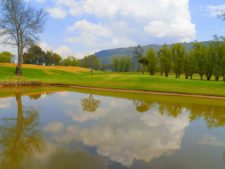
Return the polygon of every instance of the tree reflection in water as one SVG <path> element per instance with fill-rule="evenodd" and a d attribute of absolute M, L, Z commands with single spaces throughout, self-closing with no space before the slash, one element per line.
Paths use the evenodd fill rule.
<path fill-rule="evenodd" d="M 44 143 L 41 135 L 37 128 L 38 126 L 38 112 L 35 110 L 30 108 L 24 111 L 23 112 L 23 107 L 22 102 L 21 93 L 16 93 L 17 108 L 18 112 L 17 113 L 17 117 L 13 118 L 8 118 L 2 119 L 3 122 L 1 123 L 0 130 L 0 142 L 1 150 L 0 148 L 1 153 L 0 160 L 0 168 L 3 169 L 23 169 L 22 165 L 25 159 L 27 159 L 35 152 L 41 152 L 43 149 Z"/>
<path fill-rule="evenodd" d="M 133 103 L 135 104 L 136 108 L 137 111 L 141 113 L 147 112 L 152 106 L 153 103 L 151 102 L 147 102 L 138 100 L 134 100 Z"/>
<path fill-rule="evenodd" d="M 189 113 L 189 119 L 190 121 L 194 121 L 203 118 L 206 123 L 208 128 L 213 128 L 224 127 L 225 125 L 225 105 L 216 105 L 202 104 L 194 103 L 196 104 L 190 103 L 184 103 L 174 102 L 174 103 L 162 101 L 158 101 L 154 103 L 159 106 L 158 109 L 161 115 L 167 115 L 175 118 L 182 114 L 185 111 Z M 134 100 L 133 102 L 136 107 L 136 110 L 141 113 L 146 112 L 151 109 L 153 108 L 153 102 L 148 100 L 147 101 L 139 100 Z M 224 163 L 225 161 L 225 152 L 223 155 Z"/>
<path fill-rule="evenodd" d="M 159 105 L 158 111 L 159 111 L 161 115 L 166 115 L 174 117 L 177 117 L 182 114 L 183 110 L 189 113 L 189 117 L 190 121 L 199 120 L 197 119 L 203 118 L 207 124 L 208 128 L 216 128 L 225 126 L 225 105 L 223 106 L 219 105 L 221 106 L 215 105 L 216 106 L 203 104 L 179 103 L 171 103 L 156 101 L 155 104 Z M 153 102 L 151 101 L 150 101 L 137 100 L 133 101 L 137 111 L 143 113 L 143 112 L 147 112 L 149 110 L 153 107 Z"/>
<path fill-rule="evenodd" d="M 81 104 L 83 108 L 83 111 L 88 112 L 95 112 L 98 108 L 100 105 L 100 100 L 98 100 L 94 99 L 93 95 L 91 94 L 90 93 L 89 97 L 85 98 L 81 101 Z"/>

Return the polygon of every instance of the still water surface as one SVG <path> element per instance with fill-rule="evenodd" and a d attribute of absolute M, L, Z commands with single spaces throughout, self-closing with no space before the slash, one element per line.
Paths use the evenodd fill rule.
<path fill-rule="evenodd" d="M 215 100 L 153 95 L 130 94 L 122 93 L 108 92 L 86 91 L 56 88 L 33 88 L 12 88 L 0 89 L 0 169 L 225 169 L 225 100 Z"/>

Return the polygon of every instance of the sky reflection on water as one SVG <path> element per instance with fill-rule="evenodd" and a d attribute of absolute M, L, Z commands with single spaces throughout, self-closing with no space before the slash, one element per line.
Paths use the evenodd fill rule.
<path fill-rule="evenodd" d="M 123 169 L 127 168 L 138 169 L 145 169 L 154 168 L 165 169 L 169 168 L 178 169 L 194 169 L 201 168 L 210 169 L 212 168 L 223 169 L 225 165 L 224 161 L 225 143 L 224 127 L 225 123 L 225 101 L 194 100 L 191 98 L 186 99 L 167 96 L 135 95 L 120 95 L 115 98 L 115 94 L 87 91 L 62 91 L 58 89 L 49 92 L 49 89 L 40 89 L 39 93 L 22 89 L 17 89 L 8 95 L 6 91 L 5 96 L 0 98 L 0 169 L 36 169 L 41 168 L 64 169 L 74 168 L 83 169 L 87 168 L 106 169 Z"/>

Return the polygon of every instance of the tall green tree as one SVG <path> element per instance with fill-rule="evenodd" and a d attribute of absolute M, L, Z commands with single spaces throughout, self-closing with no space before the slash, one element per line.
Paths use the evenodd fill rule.
<path fill-rule="evenodd" d="M 159 53 L 159 57 L 161 70 L 161 74 L 163 72 L 165 72 L 165 76 L 168 77 L 169 75 L 170 70 L 171 72 L 172 66 L 172 62 L 171 51 L 169 47 L 167 46 L 169 45 L 163 45 L 160 50 Z"/>
<path fill-rule="evenodd" d="M 145 72 L 145 68 L 148 66 L 149 62 L 147 58 L 145 57 L 143 57 L 139 59 L 139 62 L 141 66 L 142 74 L 146 73 Z"/>
<path fill-rule="evenodd" d="M 147 68 L 150 75 L 154 75 L 155 74 L 158 62 L 158 60 L 156 52 L 153 48 L 150 48 L 146 51 L 145 56 L 148 61 L 148 63 Z"/>
<path fill-rule="evenodd" d="M 176 75 L 176 78 L 180 78 L 180 76 L 183 72 L 184 66 L 184 59 L 186 54 L 186 50 L 184 46 L 182 44 L 178 43 L 177 44 L 173 44 L 171 48 L 173 63 L 173 68 Z"/>
<path fill-rule="evenodd" d="M 143 56 L 144 52 L 144 49 L 139 45 L 136 47 L 135 48 L 133 52 L 133 62 L 134 70 L 139 71 L 143 70 L 142 69 L 141 65 L 139 61 Z"/>
<path fill-rule="evenodd" d="M 60 65 L 62 60 L 62 57 L 58 54 L 51 51 L 47 51 L 45 54 L 45 65 L 51 66 L 56 65 Z"/>
<path fill-rule="evenodd" d="M 206 47 L 207 51 L 206 56 L 206 76 L 207 80 L 211 80 L 212 75 L 215 74 L 216 80 L 219 79 L 219 71 L 217 75 L 217 63 L 216 65 L 217 60 L 215 59 L 218 59 L 216 55 L 217 51 L 215 49 L 214 45 L 211 43 L 210 45 Z"/>
<path fill-rule="evenodd" d="M 113 71 L 118 72 L 119 72 L 120 61 L 119 57 L 113 57 L 112 60 L 112 65 Z"/>
<path fill-rule="evenodd" d="M 185 78 L 188 79 L 190 77 L 191 80 L 193 78 L 193 74 L 196 72 L 197 66 L 196 60 L 192 52 L 189 52 L 188 54 L 187 52 L 184 58 L 184 64 L 183 62 Z"/>
<path fill-rule="evenodd" d="M 132 64 L 131 58 L 127 56 L 126 56 L 124 57 L 123 58 L 123 62 L 124 72 L 129 72 L 131 70 Z"/>
<path fill-rule="evenodd" d="M 189 64 L 190 78 L 193 79 L 194 72 L 195 74 L 197 70 L 197 62 L 195 56 L 196 55 L 192 52 L 189 52 Z"/>
<path fill-rule="evenodd" d="M 203 80 L 203 78 L 206 72 L 206 60 L 207 62 L 206 53 L 206 47 L 201 44 L 202 43 L 196 42 L 193 44 L 192 52 L 191 50 L 192 54 L 196 60 L 197 66 L 197 70 L 200 76 L 200 79 Z"/>
<path fill-rule="evenodd" d="M 112 60 L 112 65 L 113 71 L 120 72 L 129 72 L 131 68 L 132 63 L 131 62 L 131 58 L 127 56 L 116 56 L 118 57 L 114 57 Z"/>
<path fill-rule="evenodd" d="M 222 52 L 221 50 L 222 56 L 221 54 L 222 58 L 221 56 L 221 62 L 220 66 L 221 74 L 223 78 L 223 81 L 225 81 L 225 38 L 223 38 L 223 40 L 221 44 L 221 48 Z"/>
<path fill-rule="evenodd" d="M 186 54 L 184 58 L 183 67 L 185 78 L 186 79 L 188 79 L 190 75 L 190 55 L 188 54 Z"/>
<path fill-rule="evenodd" d="M 94 70 L 99 70 L 101 67 L 101 63 L 97 56 L 95 55 L 88 55 L 90 56 L 85 56 L 84 58 L 80 60 L 80 63 L 81 67 L 89 68 L 92 75 L 93 71 Z"/>
<path fill-rule="evenodd" d="M 60 65 L 61 61 L 62 61 L 62 57 L 58 54 L 57 53 L 53 53 L 52 57 L 53 61 L 52 59 L 52 65 Z"/>
<path fill-rule="evenodd" d="M 23 58 L 23 62 L 29 64 L 36 64 L 41 65 L 45 63 L 45 52 L 43 51 L 42 50 L 39 46 L 35 45 L 32 45 L 28 50 L 25 54 L 24 52 Z"/>
<path fill-rule="evenodd" d="M 220 77 L 223 65 L 222 66 L 222 61 L 224 53 L 223 38 L 216 36 L 215 35 L 213 40 L 209 45 L 209 53 L 213 58 L 213 75 L 215 76 L 215 80 L 218 81 Z"/>
<path fill-rule="evenodd" d="M 79 64 L 79 60 L 76 58 L 72 56 L 68 56 L 67 58 L 63 59 L 61 65 L 66 66 L 78 66 Z"/>
<path fill-rule="evenodd" d="M 45 21 L 46 16 L 44 10 L 35 10 L 37 9 L 31 7 L 29 3 L 25 0 L 1 0 L 0 3 L 0 35 L 2 35 L 8 38 L 4 39 L 4 43 L 7 44 L 13 45 L 17 47 L 18 60 L 16 70 L 16 75 L 20 76 L 22 75 L 21 66 L 22 68 L 23 58 L 24 48 L 31 45 L 32 44 L 39 39 L 37 35 L 42 32 Z"/>

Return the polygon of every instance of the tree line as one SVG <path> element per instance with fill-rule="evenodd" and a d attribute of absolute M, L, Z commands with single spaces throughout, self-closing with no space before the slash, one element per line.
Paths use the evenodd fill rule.
<path fill-rule="evenodd" d="M 43 51 L 40 47 L 36 45 L 32 45 L 28 50 L 23 56 L 23 63 L 28 64 L 33 64 L 51 66 L 57 65 L 68 66 L 78 66 L 95 70 L 101 69 L 100 68 L 101 65 L 99 60 L 96 55 L 91 55 L 83 57 L 85 58 L 79 59 L 73 56 L 68 56 L 65 58 L 64 58 L 58 54 L 52 51 Z"/>
<path fill-rule="evenodd" d="M 194 74 L 199 74 L 200 79 L 203 80 L 205 76 L 206 80 L 211 80 L 213 77 L 217 81 L 222 77 L 225 82 L 225 38 L 221 37 L 214 36 L 214 39 L 207 45 L 198 42 L 194 42 L 191 49 L 187 49 L 182 43 L 178 43 L 171 45 L 163 45 L 157 52 L 154 48 L 149 48 L 145 53 L 141 46 L 137 46 L 134 50 L 133 54 L 133 58 L 128 57 L 124 56 L 118 57 L 114 57 L 112 60 L 112 69 L 117 72 L 128 71 L 135 71 L 143 73 L 147 71 L 151 75 L 155 75 L 155 73 L 160 72 L 161 76 L 167 77 L 171 74 L 175 74 L 176 78 L 180 78 L 182 74 L 187 79 L 192 79 Z"/>
<path fill-rule="evenodd" d="M 23 54 L 22 59 L 23 63 L 26 64 L 32 64 L 50 66 L 60 65 L 65 66 L 78 66 L 91 69 L 94 70 L 99 70 L 101 67 L 101 63 L 99 59 L 98 59 L 96 55 L 91 55 L 83 57 L 85 58 L 79 59 L 73 56 L 68 56 L 65 58 L 64 58 L 59 54 L 52 51 L 44 51 L 37 45 L 33 45 Z M 3 52 L 1 53 L 0 54 L 0 63 L 13 63 L 14 61 L 14 55 L 9 52 Z"/>
<path fill-rule="evenodd" d="M 193 43 L 192 47 L 188 50 L 182 43 L 178 43 L 170 45 L 164 45 L 158 50 L 149 47 L 145 52 L 141 46 L 136 47 L 133 52 L 133 57 L 129 56 L 117 56 L 113 57 L 110 64 L 102 64 L 101 62 L 95 54 L 87 56 L 81 59 L 71 56 L 64 58 L 58 54 L 52 51 L 43 51 L 38 45 L 33 45 L 22 55 L 23 63 L 28 64 L 34 64 L 50 66 L 54 65 L 73 66 L 78 66 L 88 68 L 92 70 L 108 70 L 118 72 L 140 72 L 144 73 L 147 71 L 150 75 L 154 75 L 159 72 L 163 76 L 167 77 L 171 74 L 175 74 L 176 78 L 180 78 L 182 74 L 187 79 L 192 79 L 194 74 L 199 74 L 200 79 L 202 80 L 205 78 L 210 81 L 213 77 L 217 81 L 222 78 L 225 82 L 225 38 L 221 37 L 214 36 L 214 39 L 207 45 L 197 42 Z M 11 53 L 7 52 L 2 52 L 0 55 L 0 62 L 12 62 L 14 57 Z"/>

